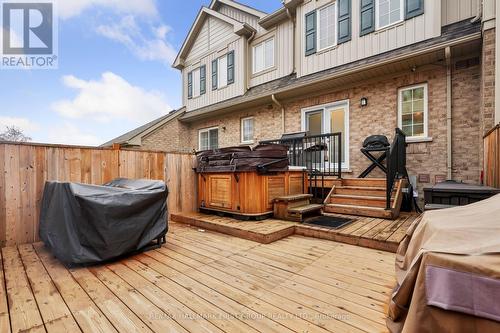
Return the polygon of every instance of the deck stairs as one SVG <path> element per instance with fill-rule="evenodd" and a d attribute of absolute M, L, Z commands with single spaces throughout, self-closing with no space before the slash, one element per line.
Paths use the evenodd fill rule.
<path fill-rule="evenodd" d="M 386 179 L 378 178 L 358 178 L 354 179 L 342 179 L 341 184 L 334 185 L 331 191 L 324 202 L 323 214 L 341 214 L 389 219 L 394 219 L 398 217 L 401 207 L 403 195 L 402 191 L 406 184 L 406 180 L 398 180 L 395 185 L 392 193 L 390 209 L 386 209 Z"/>
<path fill-rule="evenodd" d="M 296 195 L 292 195 L 279 197 L 274 199 L 274 217 L 280 219 L 297 222 L 303 222 L 306 216 L 317 214 L 318 216 L 323 206 L 322 204 L 312 204 L 311 200 L 314 196 L 310 194 L 298 194 Z"/>

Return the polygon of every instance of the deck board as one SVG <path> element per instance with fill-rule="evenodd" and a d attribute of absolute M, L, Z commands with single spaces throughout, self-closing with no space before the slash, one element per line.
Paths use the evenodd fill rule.
<path fill-rule="evenodd" d="M 165 246 L 112 263 L 84 268 L 67 268 L 54 258 L 41 243 L 5 248 L 2 253 L 0 281 L 5 275 L 5 284 L 0 286 L 0 322 L 3 332 L 20 332 L 26 330 L 45 332 L 167 332 L 297 332 L 385 332 L 386 303 L 395 282 L 393 272 L 394 254 L 331 241 L 295 235 L 267 244 L 260 243 L 210 231 L 204 231 L 181 224 L 172 223 Z M 388 229 L 383 228 L 384 237 L 390 233 Z"/>
<path fill-rule="evenodd" d="M 172 215 L 173 221 L 190 225 L 206 230 L 211 230 L 244 239 L 266 244 L 270 244 L 295 234 L 316 238 L 324 239 L 386 251 L 395 252 L 411 224 L 417 216 L 409 213 L 402 214 L 395 220 L 335 214 L 328 214 L 329 216 L 352 219 L 352 222 L 339 229 L 331 229 L 325 227 L 279 220 L 275 219 L 267 219 L 263 221 L 249 221 L 243 222 L 227 217 L 222 217 L 198 213 L 181 213 Z M 181 238 L 187 236 L 179 233 L 174 236 Z"/>

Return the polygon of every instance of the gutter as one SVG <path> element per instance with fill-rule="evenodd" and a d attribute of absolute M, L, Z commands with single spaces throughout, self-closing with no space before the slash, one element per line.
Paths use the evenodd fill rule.
<path fill-rule="evenodd" d="M 446 80 L 447 87 L 446 90 L 446 103 L 447 125 L 447 179 L 452 180 L 452 125 L 452 119 L 453 121 L 452 112 L 452 72 L 451 49 L 448 45 L 445 50 L 447 79 Z"/>
<path fill-rule="evenodd" d="M 283 105 L 279 102 L 275 96 L 275 94 L 272 94 L 271 97 L 272 101 L 280 108 L 281 108 L 282 127 L 282 134 L 286 133 L 285 132 L 285 109 Z"/>

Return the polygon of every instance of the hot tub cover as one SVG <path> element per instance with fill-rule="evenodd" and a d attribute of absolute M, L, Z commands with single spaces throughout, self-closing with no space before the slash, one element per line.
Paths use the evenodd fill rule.
<path fill-rule="evenodd" d="M 500 332 L 500 305 L 498 301 L 500 294 L 500 194 L 491 198 L 469 205 L 446 209 L 426 212 L 407 230 L 407 235 L 399 247 L 396 259 L 396 271 L 397 285 L 392 295 L 389 308 L 388 326 L 391 332 L 439 332 L 444 330 L 448 332 Z"/>
<path fill-rule="evenodd" d="M 265 145 L 259 145 L 253 148 L 246 146 L 222 148 L 214 150 L 202 151 L 197 153 L 197 163 L 196 172 L 201 173 L 208 172 L 212 173 L 223 172 L 243 172 L 256 171 L 260 173 L 279 172 L 288 170 L 289 163 L 288 156 L 288 147 L 276 144 L 267 144 Z"/>
<path fill-rule="evenodd" d="M 168 231 L 167 218 L 167 203 L 168 189 L 163 181 L 117 179 L 101 186 L 72 183 L 52 182 L 46 182 L 43 196 L 40 217 L 40 237 L 58 259 L 67 264 L 88 264 L 106 261 L 122 255 L 143 249 L 153 241 L 164 236 Z"/>

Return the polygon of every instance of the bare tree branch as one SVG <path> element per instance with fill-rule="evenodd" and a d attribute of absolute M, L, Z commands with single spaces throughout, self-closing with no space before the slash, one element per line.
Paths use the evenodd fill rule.
<path fill-rule="evenodd" d="M 15 126 L 6 126 L 6 127 L 5 131 L 0 133 L 0 141 L 21 142 L 28 142 L 32 140 L 32 138 L 28 136 L 25 135 L 21 129 Z"/>

